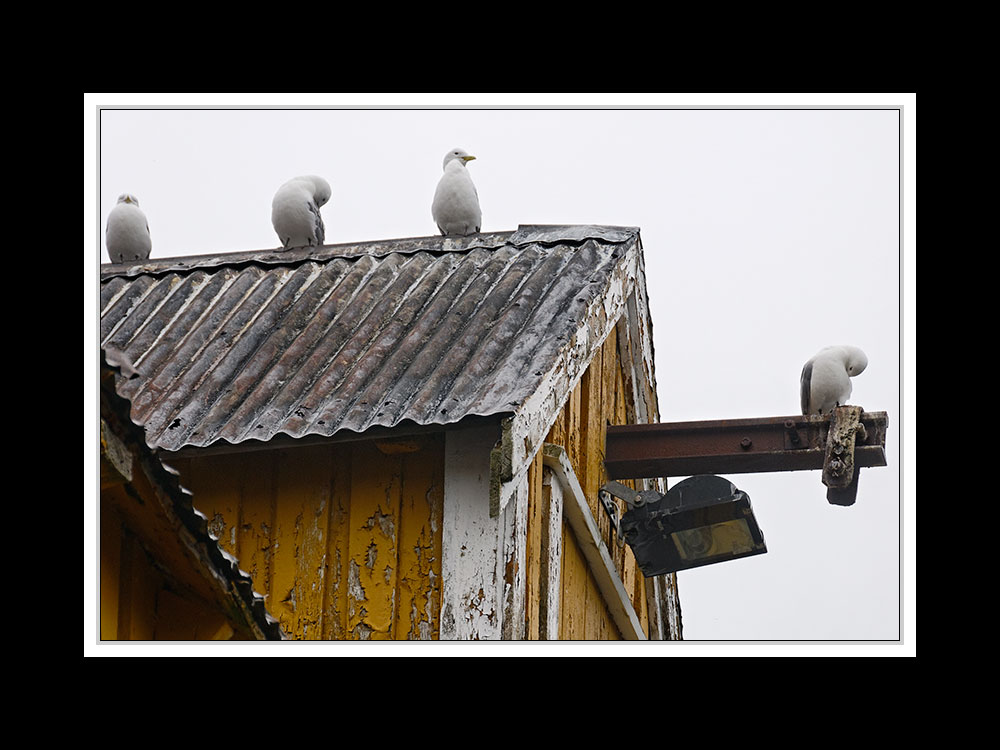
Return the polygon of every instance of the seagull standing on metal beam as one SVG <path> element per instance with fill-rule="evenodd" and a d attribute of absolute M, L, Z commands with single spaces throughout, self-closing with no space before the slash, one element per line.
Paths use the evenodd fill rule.
<path fill-rule="evenodd" d="M 442 235 L 468 235 L 479 232 L 481 228 L 481 211 L 477 191 L 466 166 L 468 162 L 477 158 L 456 147 L 444 156 L 443 167 L 444 173 L 437 186 L 432 203 L 432 216 Z"/>
<path fill-rule="evenodd" d="M 868 364 L 868 358 L 860 348 L 853 346 L 831 346 L 823 349 L 805 363 L 801 375 L 801 406 L 803 415 L 828 414 L 835 408 L 846 404 L 852 390 L 851 378 L 863 372 Z"/>

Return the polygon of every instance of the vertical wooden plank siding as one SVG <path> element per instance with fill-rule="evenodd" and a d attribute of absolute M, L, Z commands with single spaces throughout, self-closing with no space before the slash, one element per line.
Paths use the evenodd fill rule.
<path fill-rule="evenodd" d="M 281 618 L 275 611 L 281 609 L 286 621 L 293 624 L 293 631 L 301 634 L 304 639 L 317 638 L 321 628 L 324 588 L 326 543 L 328 532 L 330 484 L 329 477 L 330 469 L 305 451 L 283 450 L 276 457 L 274 471 L 272 579 L 270 604 L 272 615 Z"/>
<path fill-rule="evenodd" d="M 119 581 L 122 561 L 121 523 L 116 516 L 106 509 L 102 502 L 100 510 L 99 528 L 100 540 L 100 577 L 99 581 L 100 591 L 100 639 L 105 640 L 119 640 L 118 620 L 121 602 Z"/>
<path fill-rule="evenodd" d="M 649 629 L 645 582 L 627 545 L 619 547 L 609 519 L 598 499 L 598 489 L 607 479 L 604 467 L 605 436 L 608 424 L 624 424 L 636 420 L 631 398 L 625 387 L 631 383 L 623 373 L 617 327 L 613 329 L 574 390 L 546 438 L 546 442 L 564 446 L 587 498 L 589 506 L 646 633 Z M 572 533 L 564 522 L 563 528 L 560 591 L 560 623 L 558 637 L 565 640 L 599 640 L 620 638 L 620 633 L 611 618 L 592 574 Z M 535 637 L 541 615 L 539 589 L 540 566 L 531 552 L 541 549 L 546 496 L 536 479 L 534 465 L 529 474 L 529 518 L 528 539 L 530 580 L 536 591 L 529 590 L 527 613 L 528 637 Z"/>
<path fill-rule="evenodd" d="M 439 619 L 441 607 L 441 591 L 443 487 L 443 439 L 439 439 L 437 459 L 432 461 L 423 451 L 403 455 L 402 475 L 406 479 L 402 485 L 398 583 L 400 604 L 395 638 L 410 640 L 430 640 L 439 637 Z"/>
<path fill-rule="evenodd" d="M 115 590 L 117 611 L 108 615 L 109 623 L 113 628 L 113 634 L 109 631 L 107 638 L 117 640 L 155 640 L 155 635 L 157 593 L 163 588 L 164 578 L 149 562 L 144 552 L 127 529 L 110 514 L 101 520 L 112 527 L 104 532 L 105 540 L 118 547 L 117 561 L 119 566 L 104 573 L 108 576 L 109 591 Z"/>
<path fill-rule="evenodd" d="M 547 522 L 547 504 L 542 485 L 543 476 L 542 454 L 539 450 L 528 470 L 529 496 L 526 553 L 526 620 L 524 636 L 526 640 L 540 640 L 545 629 L 541 621 L 546 611 L 543 602 L 547 593 L 544 526 Z"/>
<path fill-rule="evenodd" d="M 396 562 L 398 555 L 397 531 L 399 523 L 401 484 L 399 456 L 384 457 L 372 443 L 362 443 L 354 446 L 351 482 L 351 519 L 348 554 L 348 611 L 347 630 L 350 638 L 358 640 L 384 640 L 392 638 L 396 612 Z"/>
<path fill-rule="evenodd" d="M 210 528 L 225 549 L 239 559 L 240 567 L 252 576 L 255 590 L 267 596 L 267 607 L 291 639 L 437 639 L 439 632 L 441 569 L 441 520 L 443 500 L 443 435 L 433 435 L 403 442 L 364 441 L 190 458 L 174 462 L 192 493 L 195 506 L 209 518 Z"/>
<path fill-rule="evenodd" d="M 572 533 L 564 525 L 563 546 L 563 553 L 561 561 L 560 640 L 583 640 L 587 638 L 587 620 L 608 619 L 598 608 L 591 611 L 594 603 L 588 596 L 590 589 L 597 588 L 589 580 L 589 575 L 585 560 Z"/>
<path fill-rule="evenodd" d="M 350 521 L 351 465 L 352 447 L 347 444 L 331 445 L 328 460 L 331 476 L 329 481 L 330 491 L 330 502 L 328 520 L 327 552 L 322 576 L 324 593 L 321 618 L 322 632 L 320 638 L 327 640 L 348 640 L 347 623 Z"/>
<path fill-rule="evenodd" d="M 506 640 L 524 640 L 527 616 L 526 597 L 526 564 L 529 511 L 528 503 L 530 490 L 527 469 L 517 483 L 517 489 L 501 513 L 499 527 L 500 535 L 498 549 L 501 553 L 502 577 L 502 608 L 501 639 Z"/>

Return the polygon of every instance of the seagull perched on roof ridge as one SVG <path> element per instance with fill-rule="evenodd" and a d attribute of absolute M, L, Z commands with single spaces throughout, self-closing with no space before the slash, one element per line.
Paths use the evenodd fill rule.
<path fill-rule="evenodd" d="M 437 185 L 432 204 L 432 216 L 442 235 L 468 235 L 480 232 L 482 217 L 477 191 L 466 166 L 468 162 L 476 158 L 462 149 L 457 148 L 449 151 L 445 156 L 443 162 L 444 173 Z"/>
<path fill-rule="evenodd" d="M 120 195 L 116 205 L 109 214 L 106 226 L 106 246 L 112 262 L 117 263 L 148 259 L 151 249 L 151 237 L 146 216 L 139 207 L 137 198 L 128 192 Z"/>
<path fill-rule="evenodd" d="M 284 249 L 307 246 L 317 246 L 325 243 L 325 228 L 320 211 L 321 207 L 329 201 L 332 192 L 329 183 L 323 178 L 313 175 L 306 175 L 293 178 L 281 186 L 275 194 L 272 203 L 272 224 Z"/>
<path fill-rule="evenodd" d="M 830 346 L 824 348 L 805 363 L 801 375 L 801 408 L 804 415 L 817 414 L 821 415 L 830 413 L 835 407 L 845 405 L 852 391 L 851 378 L 863 372 L 868 364 L 867 356 L 860 348 L 853 346 Z"/>

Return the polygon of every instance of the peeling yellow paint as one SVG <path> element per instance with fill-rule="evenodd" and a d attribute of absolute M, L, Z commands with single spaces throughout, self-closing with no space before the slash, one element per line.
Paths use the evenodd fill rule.
<path fill-rule="evenodd" d="M 187 459 L 176 462 L 185 484 L 194 494 L 196 506 L 211 519 L 213 529 L 220 529 L 220 542 L 253 578 L 255 589 L 265 594 L 268 609 L 292 639 L 436 639 L 439 633 L 444 451 L 443 434 L 402 441 L 366 441 Z"/>

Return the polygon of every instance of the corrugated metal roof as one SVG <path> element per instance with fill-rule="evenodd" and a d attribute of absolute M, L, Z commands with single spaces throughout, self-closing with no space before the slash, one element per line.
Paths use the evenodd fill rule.
<path fill-rule="evenodd" d="M 132 419 L 145 427 L 149 445 L 171 450 L 226 441 L 267 440 L 281 433 L 296 437 L 393 426 L 407 421 L 421 425 L 454 423 L 467 416 L 510 414 L 528 397 L 582 324 L 587 306 L 606 289 L 616 262 L 639 239 L 636 228 L 523 226 L 514 232 L 459 237 L 427 237 L 277 252 L 265 251 L 146 261 L 138 265 L 102 266 L 100 343 L 122 350 L 140 374 L 118 382 L 118 391 L 132 402 Z"/>

